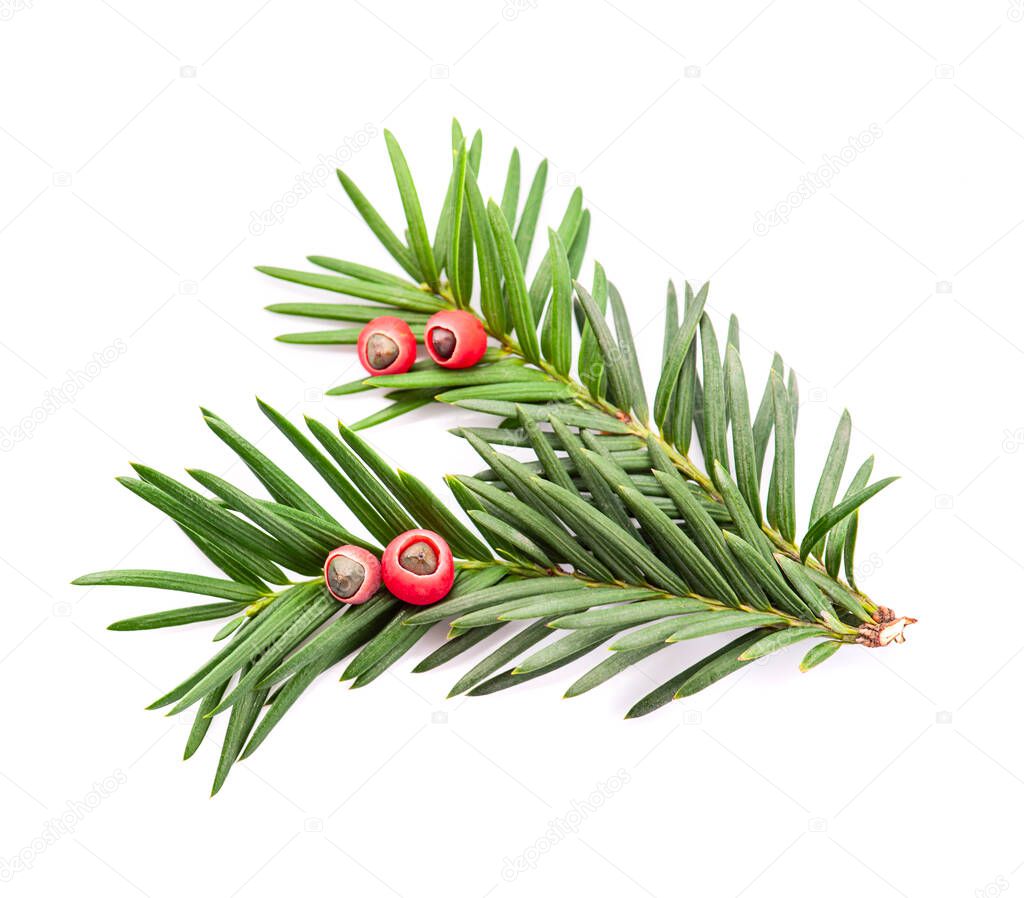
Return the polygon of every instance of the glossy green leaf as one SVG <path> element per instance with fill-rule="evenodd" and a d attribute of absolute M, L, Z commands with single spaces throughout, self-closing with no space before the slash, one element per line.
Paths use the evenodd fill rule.
<path fill-rule="evenodd" d="M 655 645 L 666 646 L 668 638 L 677 630 L 684 615 L 673 615 L 633 630 L 621 636 L 609 646 L 613 652 L 633 652 Z"/>
<path fill-rule="evenodd" d="M 446 307 L 442 301 L 418 289 L 414 285 L 402 286 L 365 281 L 333 275 L 267 266 L 257 266 L 258 271 L 280 280 L 379 302 L 409 311 L 430 314 Z M 382 309 L 382 314 L 388 314 Z"/>
<path fill-rule="evenodd" d="M 811 509 L 809 526 L 819 520 L 827 511 L 833 507 L 847 458 L 851 431 L 851 419 L 848 411 L 844 410 L 841 416 L 818 483 Z M 824 538 L 813 546 L 811 553 L 820 558 L 824 547 Z"/>
<path fill-rule="evenodd" d="M 120 620 L 109 625 L 107 629 L 114 631 L 132 631 L 171 627 L 219 619 L 237 614 L 244 609 L 244 605 L 240 605 L 233 602 L 218 602 L 167 610 Z"/>
<path fill-rule="evenodd" d="M 383 491 L 349 447 L 323 423 L 307 417 L 306 423 L 310 431 L 341 470 L 335 467 L 323 467 L 319 461 L 313 465 L 368 531 L 383 545 L 405 530 L 410 529 L 408 516 L 394 509 L 393 502 L 388 499 L 382 499 L 382 506 L 378 507 L 363 491 L 368 489 L 375 497 L 380 497 Z"/>
<path fill-rule="evenodd" d="M 447 694 L 451 697 L 469 691 L 524 652 L 550 635 L 551 631 L 546 626 L 546 621 L 542 619 L 537 621 L 513 636 L 463 675 Z"/>
<path fill-rule="evenodd" d="M 732 522 L 741 537 L 769 563 L 773 563 L 772 545 L 762 530 L 759 521 L 755 518 L 736 484 L 722 466 L 718 463 L 715 470 L 717 483 Z"/>
<path fill-rule="evenodd" d="M 641 587 L 627 587 L 617 585 L 608 587 L 590 586 L 560 592 L 556 595 L 533 597 L 529 602 L 501 614 L 501 619 L 510 621 L 532 619 L 537 617 L 559 615 L 564 616 L 610 604 L 634 601 L 640 599 L 651 600 L 661 598 L 665 595 L 660 592 Z"/>
<path fill-rule="evenodd" d="M 545 356 L 551 363 L 555 370 L 564 376 L 568 375 L 572 361 L 572 291 L 570 267 L 565 248 L 556 231 L 549 229 L 550 248 L 548 257 L 551 261 L 552 281 L 552 295 L 544 321 L 542 342 L 545 349 Z"/>
<path fill-rule="evenodd" d="M 553 440 L 548 440 L 548 435 L 558 439 L 557 435 L 550 435 L 541 431 L 537 424 L 523 409 L 519 407 L 519 422 L 527 441 L 526 444 L 531 446 L 547 478 L 569 489 L 575 489 L 572 479 L 563 462 L 556 454 L 553 445 Z M 479 438 L 479 433 L 473 433 Z"/>
<path fill-rule="evenodd" d="M 512 381 L 507 383 L 473 386 L 446 390 L 437 394 L 437 399 L 443 402 L 454 403 L 469 400 L 503 401 L 517 403 L 527 403 L 561 401 L 572 399 L 575 395 L 571 387 L 562 383 L 552 381 L 544 382 Z"/>
<path fill-rule="evenodd" d="M 839 522 L 828 535 L 825 556 L 825 566 L 828 573 L 833 578 L 837 576 L 844 550 L 848 529 L 856 519 L 855 515 L 846 518 Z M 848 498 L 866 486 L 872 472 L 874 463 L 874 456 L 869 456 L 854 475 L 844 495 L 844 499 Z"/>
<path fill-rule="evenodd" d="M 434 623 L 452 617 L 458 617 L 484 608 L 496 606 L 512 600 L 546 595 L 578 588 L 578 581 L 572 578 L 533 577 L 527 579 L 506 581 L 459 595 L 452 594 L 436 604 L 417 611 L 410 621 L 411 624 L 421 625 Z"/>
<path fill-rule="evenodd" d="M 473 688 L 468 694 L 475 697 L 492 694 L 499 691 L 520 685 L 538 677 L 543 676 L 571 663 L 587 654 L 608 638 L 604 631 L 599 631 L 601 635 L 597 636 L 592 633 L 586 634 L 571 634 L 567 637 L 563 637 L 561 642 L 569 641 L 567 646 L 560 646 L 561 650 L 557 652 L 558 658 L 546 666 L 524 672 L 516 672 L 511 669 L 505 671 Z M 565 652 L 565 649 L 571 646 L 574 651 Z"/>
<path fill-rule="evenodd" d="M 420 480 L 407 472 L 399 470 L 398 475 L 404 487 L 409 510 L 421 525 L 438 533 L 447 541 L 457 557 L 484 560 L 490 559 L 491 555 L 486 546 L 450 511 L 443 501 Z"/>
<path fill-rule="evenodd" d="M 830 622 L 835 621 L 835 617 L 830 604 L 817 586 L 807 573 L 803 565 L 780 553 L 776 553 L 776 559 L 783 572 L 795 591 L 817 618 Z"/>
<path fill-rule="evenodd" d="M 678 687 L 673 698 L 678 699 L 691 696 L 740 669 L 750 662 L 741 660 L 739 656 L 751 644 L 768 635 L 764 629 L 758 629 L 747 635 L 751 643 L 736 641 L 728 645 L 729 651 L 715 657 L 688 676 Z"/>
<path fill-rule="evenodd" d="M 212 642 L 218 642 L 230 636 L 241 627 L 243 626 L 248 618 L 244 616 L 238 616 L 231 620 L 220 629 L 212 638 Z"/>
<path fill-rule="evenodd" d="M 679 326 L 678 313 L 678 302 L 676 290 L 673 282 L 669 280 L 667 288 L 664 326 L 663 331 L 662 364 L 663 370 L 669 359 Z"/>
<path fill-rule="evenodd" d="M 260 686 L 270 686 L 287 679 L 309 666 L 330 666 L 339 661 L 377 635 L 384 626 L 393 619 L 401 607 L 401 603 L 382 590 L 365 604 L 349 606 L 266 676 Z"/>
<path fill-rule="evenodd" d="M 268 640 L 258 656 L 251 660 L 249 667 L 239 679 L 233 690 L 222 700 L 212 713 L 216 714 L 237 703 L 249 692 L 256 689 L 265 676 L 275 668 L 283 658 L 339 612 L 339 604 L 322 583 L 312 585 L 317 593 L 273 640 Z"/>
<path fill-rule="evenodd" d="M 273 497 L 277 501 L 333 522 L 333 518 L 313 497 L 254 445 L 243 437 L 222 419 L 205 409 L 204 419 L 208 427 L 237 454 Z M 258 400 L 261 410 L 276 421 L 284 421 L 283 417 L 277 414 L 268 406 Z"/>
<path fill-rule="evenodd" d="M 275 339 L 280 342 L 295 345 L 356 345 L 362 328 L 344 328 L 337 329 L 280 334 Z"/>
<path fill-rule="evenodd" d="M 444 199 L 435 230 L 433 246 L 433 255 L 440 265 L 446 265 L 451 237 L 453 208 L 457 174 L 454 166 L 449 178 Z M 461 140 L 459 145 L 453 148 L 453 157 L 458 157 L 460 148 L 465 146 Z M 462 176 L 464 184 L 464 170 Z"/>
<path fill-rule="evenodd" d="M 773 371 L 771 376 L 774 416 L 775 450 L 772 478 L 773 489 L 769 491 L 768 512 L 769 522 L 777 528 L 786 541 L 793 542 L 795 534 L 794 433 L 791 409 L 787 393 L 780 376 Z"/>
<path fill-rule="evenodd" d="M 676 595 L 686 594 L 687 590 L 685 582 L 649 549 L 627 535 L 624 531 L 602 515 L 595 515 L 586 501 L 561 487 L 536 478 L 533 482 L 536 488 L 550 496 L 558 505 L 564 515 L 574 522 L 587 519 L 589 524 L 607 540 L 608 546 L 645 572 L 652 584 L 665 589 Z"/>
<path fill-rule="evenodd" d="M 468 369 L 449 370 L 434 366 L 430 368 L 399 374 L 371 376 L 365 379 L 366 383 L 379 388 L 418 389 L 420 388 L 439 389 L 486 384 L 497 384 L 515 382 L 548 382 L 546 375 L 536 369 L 509 361 L 486 365 L 478 365 Z"/>
<path fill-rule="evenodd" d="M 709 289 L 709 284 L 705 284 L 691 301 L 686 304 L 683 321 L 673 336 L 671 344 L 667 349 L 654 401 L 654 419 L 659 428 L 664 429 L 673 393 L 680 387 L 680 376 L 692 345 L 696 330 L 701 320 Z M 691 289 L 687 283 L 687 295 Z"/>
<path fill-rule="evenodd" d="M 652 654 L 668 646 L 663 640 L 654 644 L 630 651 L 617 651 L 607 657 L 596 666 L 579 678 L 568 688 L 563 697 L 567 698 L 576 697 L 597 687 L 628 668 L 636 664 Z"/>
<path fill-rule="evenodd" d="M 388 670 L 427 634 L 427 628 L 401 627 L 395 633 L 394 638 L 389 641 L 385 649 L 373 664 L 361 671 L 354 679 L 350 687 L 354 689 L 366 686 Z"/>
<path fill-rule="evenodd" d="M 625 423 L 616 418 L 602 412 L 594 411 L 570 404 L 553 402 L 541 405 L 521 404 L 525 412 L 538 421 L 548 421 L 551 416 L 556 416 L 564 423 L 571 426 L 590 428 L 613 434 L 625 434 L 630 432 Z M 519 415 L 518 408 L 515 402 L 482 399 L 460 400 L 454 404 L 463 408 L 505 418 L 513 418 Z"/>
<path fill-rule="evenodd" d="M 571 243 L 568 247 L 567 255 L 571 279 L 576 279 L 580 273 L 587 246 L 591 221 L 591 215 L 589 209 L 584 209 L 580 217 L 579 224 Z"/>
<path fill-rule="evenodd" d="M 505 290 L 516 336 L 526 360 L 536 363 L 540 363 L 540 350 L 536 330 L 536 325 L 527 290 L 521 261 L 506 220 L 499 207 L 493 201 L 488 203 L 487 212 L 489 221 L 496 240 L 498 253 L 505 279 Z"/>
<path fill-rule="evenodd" d="M 482 155 L 482 147 L 483 137 L 481 129 L 477 129 L 474 134 L 470 144 L 468 155 L 469 170 L 476 176 L 479 172 Z"/>
<path fill-rule="evenodd" d="M 318 570 L 322 562 L 325 547 L 286 519 L 276 514 L 272 507 L 257 500 L 223 479 L 202 470 L 189 469 L 188 474 L 225 502 L 226 507 L 246 516 L 255 524 L 288 549 L 290 555 L 308 567 L 302 572 L 312 572 Z"/>
<path fill-rule="evenodd" d="M 631 382 L 626 360 L 623 356 L 605 320 L 602 312 L 592 297 L 577 281 L 575 289 L 600 351 L 604 371 L 608 378 L 609 387 L 614 401 L 621 408 L 631 407 Z"/>
<path fill-rule="evenodd" d="M 545 254 L 529 287 L 530 300 L 535 320 L 539 319 L 552 288 L 553 268 L 554 262 L 549 252 Z M 578 187 L 572 193 L 569 203 L 557 230 L 558 235 L 563 247 L 571 247 L 582 216 L 582 191 Z"/>
<path fill-rule="evenodd" d="M 410 246 L 415 257 L 424 281 L 435 290 L 439 287 L 438 271 L 419 200 L 404 154 L 391 132 L 385 129 L 384 134 L 385 140 L 398 186 L 408 227 Z M 458 210 L 453 209 L 453 214 Z"/>
<path fill-rule="evenodd" d="M 492 333 L 502 336 L 508 331 L 508 315 L 501 286 L 502 266 L 496 239 L 491 227 L 484 202 L 472 170 L 466 170 L 466 199 L 470 223 L 474 239 L 480 278 L 480 308 Z"/>
<path fill-rule="evenodd" d="M 396 400 L 375 412 L 352 423 L 351 429 L 355 431 L 365 430 L 386 422 L 423 407 L 434 401 L 433 397 L 420 397 Z"/>
<path fill-rule="evenodd" d="M 143 480 L 174 500 L 187 510 L 188 519 L 197 526 L 204 522 L 211 528 L 215 536 L 220 535 L 246 551 L 253 557 L 263 558 L 300 570 L 305 566 L 304 560 L 278 541 L 215 503 L 203 495 L 172 478 L 145 465 L 135 464 L 132 466 Z"/>
<path fill-rule="evenodd" d="M 504 627 L 503 622 L 489 627 L 475 628 L 461 633 L 447 640 L 426 656 L 411 671 L 415 673 L 430 671 L 442 666 L 462 654 L 471 649 Z"/>
<path fill-rule="evenodd" d="M 693 540 L 702 557 L 698 566 L 694 570 L 702 581 L 712 590 L 711 594 L 732 607 L 747 604 L 765 611 L 769 605 L 755 583 L 748 577 L 737 564 L 729 550 L 719 527 L 705 510 L 677 472 L 668 473 L 656 469 L 655 476 L 664 487 L 693 535 Z"/>
<path fill-rule="evenodd" d="M 520 220 L 515 232 L 514 242 L 521 265 L 524 269 L 527 264 L 538 220 L 544 194 L 548 169 L 547 160 L 542 160 L 537 169 L 528 192 Z"/>
<path fill-rule="evenodd" d="M 737 485 L 748 509 L 759 526 L 762 520 L 759 490 L 759 476 L 750 417 L 749 402 L 742 365 L 736 347 L 727 346 L 725 369 L 728 389 L 734 460 Z"/>
<path fill-rule="evenodd" d="M 367 281 L 412 289 L 416 289 L 416 284 L 401 276 L 365 265 L 335 258 L 316 255 L 311 255 L 306 258 L 312 264 L 363 281 Z"/>
<path fill-rule="evenodd" d="M 797 426 L 799 407 L 799 400 L 798 383 L 795 371 L 790 369 L 787 379 L 787 393 L 789 400 L 793 430 L 795 435 Z"/>
<path fill-rule="evenodd" d="M 682 618 L 676 631 L 668 638 L 667 642 L 677 642 L 742 628 L 774 624 L 779 620 L 778 616 L 768 613 L 756 613 L 737 611 L 719 611 L 715 612 L 699 612 Z"/>
<path fill-rule="evenodd" d="M 839 641 L 828 640 L 817 644 L 810 649 L 806 654 L 800 664 L 800 670 L 806 672 L 822 663 L 835 654 L 842 645 Z"/>
<path fill-rule="evenodd" d="M 703 403 L 702 407 L 704 439 L 703 447 L 706 463 L 712 470 L 717 460 L 728 470 L 729 462 L 726 435 L 726 409 L 722 363 L 719 356 L 717 339 L 709 316 L 705 312 L 700 321 L 702 365 L 703 363 Z"/>
<path fill-rule="evenodd" d="M 419 638 L 429 628 L 421 626 L 404 626 L 415 611 L 416 607 L 403 604 L 376 635 L 364 645 L 346 667 L 340 677 L 341 681 L 354 680 L 374 666 L 380 659 L 384 657 L 397 645 L 404 645 L 406 638 Z"/>
<path fill-rule="evenodd" d="M 265 310 L 280 314 L 316 318 L 326 320 L 334 320 L 367 323 L 383 315 L 388 315 L 402 319 L 411 325 L 423 326 L 428 318 L 426 313 L 412 312 L 399 309 L 390 309 L 378 306 L 332 303 L 292 302 L 267 305 Z"/>
<path fill-rule="evenodd" d="M 844 563 L 844 568 L 848 582 L 854 589 L 858 589 L 855 578 L 855 573 L 854 554 L 859 518 L 859 511 L 854 513 L 849 522 L 846 532 L 843 551 Z"/>
<path fill-rule="evenodd" d="M 628 383 L 629 397 L 629 404 L 639 421 L 646 425 L 650 416 L 637 353 L 628 316 L 620 294 L 613 284 L 608 284 L 608 296 L 615 325 L 619 351 Z"/>
<path fill-rule="evenodd" d="M 228 683 L 226 680 L 222 686 L 214 690 L 203 699 L 198 708 L 185 747 L 183 759 L 187 760 L 192 757 L 201 745 L 213 721 L 211 714 L 212 710 L 219 703 L 220 699 L 227 687 Z"/>
<path fill-rule="evenodd" d="M 450 220 L 450 229 L 445 266 L 452 292 L 458 306 L 463 309 L 468 308 L 471 292 L 471 284 L 463 283 L 463 272 L 460 265 L 460 254 L 463 243 L 463 228 L 471 228 L 468 222 L 464 222 L 467 155 L 464 145 L 457 155 L 453 177 L 453 199 Z"/>
<path fill-rule="evenodd" d="M 239 756 L 239 760 L 243 760 L 251 755 L 263 743 L 270 733 L 305 690 L 330 664 L 307 666 L 291 677 L 275 695 L 268 709 L 250 735 L 243 751 Z"/>
<path fill-rule="evenodd" d="M 406 272 L 418 281 L 423 279 L 414 256 L 385 222 L 377 211 L 350 178 L 338 169 L 337 174 L 343 188 L 368 226 L 385 248 Z"/>
<path fill-rule="evenodd" d="M 568 460 L 572 462 L 580 475 L 594 505 L 626 532 L 635 536 L 635 529 L 629 519 L 622 501 L 608 481 L 589 459 L 582 441 L 556 416 L 552 416 L 550 423 L 568 454 Z M 552 478 L 556 482 L 579 495 L 579 491 L 573 483 L 568 485 Z"/>
<path fill-rule="evenodd" d="M 239 636 L 216 656 L 217 662 L 199 678 L 178 700 L 170 714 L 177 714 L 199 701 L 211 690 L 251 663 L 265 648 L 273 644 L 317 597 L 321 588 L 319 583 L 296 586 L 282 593 L 267 610 L 242 630 Z"/>
<path fill-rule="evenodd" d="M 518 205 L 520 187 L 521 171 L 520 157 L 518 149 L 514 147 L 510 158 L 500 206 L 510 228 L 514 227 Z"/>
<path fill-rule="evenodd" d="M 538 545 L 502 520 L 484 511 L 472 510 L 467 513 L 480 527 L 497 540 L 496 546 L 511 552 L 515 559 L 534 563 L 549 569 L 556 566 Z"/>
<path fill-rule="evenodd" d="M 753 430 L 758 477 L 760 481 L 769 439 L 774 425 L 774 409 L 772 387 L 772 372 L 776 372 L 781 379 L 783 375 L 783 360 L 779 354 L 775 352 L 769 375 L 753 425 Z"/>
<path fill-rule="evenodd" d="M 631 707 L 625 718 L 630 719 L 646 715 L 669 703 L 677 696 L 677 691 L 702 682 L 706 686 L 750 662 L 739 662 L 738 655 L 763 635 L 760 631 L 754 631 L 736 639 L 692 665 L 646 695 Z"/>
<path fill-rule="evenodd" d="M 850 496 L 825 513 L 812 524 L 802 542 L 800 550 L 801 560 L 805 560 L 813 548 L 828 532 L 833 526 L 855 511 L 861 505 L 884 488 L 899 478 L 894 476 L 882 479 Z"/>
<path fill-rule="evenodd" d="M 874 623 L 873 619 L 866 609 L 841 583 L 809 566 L 805 566 L 806 573 L 826 595 L 834 605 L 852 615 L 865 623 Z"/>
<path fill-rule="evenodd" d="M 180 591 L 231 600 L 237 602 L 254 602 L 266 594 L 252 585 L 216 578 L 192 574 L 155 570 L 131 569 L 121 569 L 95 572 L 81 576 L 72 581 L 72 585 L 93 586 L 129 586 Z"/>
<path fill-rule="evenodd" d="M 568 659 L 575 660 L 583 652 L 591 650 L 616 632 L 614 628 L 601 630 L 589 629 L 570 633 L 545 646 L 521 661 L 517 665 L 510 673 L 514 676 L 521 676 L 550 670 Z"/>
<path fill-rule="evenodd" d="M 582 305 L 577 306 L 583 316 L 580 347 L 577 364 L 577 370 L 581 381 L 587 388 L 591 396 L 597 399 L 603 398 L 605 392 L 606 380 L 601 350 L 593 329 L 582 312 Z M 595 269 L 592 298 L 603 319 L 607 305 L 607 281 L 603 269 L 599 263 L 595 263 Z"/>
<path fill-rule="evenodd" d="M 756 660 L 795 643 L 810 638 L 821 635 L 821 631 L 814 627 L 790 627 L 772 632 L 757 642 L 740 654 L 740 660 L 747 661 Z"/>
<path fill-rule="evenodd" d="M 725 530 L 724 534 L 727 544 L 739 563 L 758 584 L 776 607 L 794 616 L 809 620 L 814 619 L 813 614 L 800 597 L 790 586 L 779 570 L 774 558 L 766 560 L 761 553 L 740 537 Z"/>
<path fill-rule="evenodd" d="M 681 598 L 655 598 L 607 607 L 595 608 L 584 612 L 567 615 L 554 620 L 550 626 L 560 629 L 610 628 L 621 629 L 657 620 L 667 616 L 671 616 L 706 610 L 706 603 L 687 597 Z"/>
<path fill-rule="evenodd" d="M 249 694 L 232 709 L 210 795 L 216 795 L 222 787 L 233 764 L 237 759 L 253 727 L 268 693 L 264 689 Z"/>

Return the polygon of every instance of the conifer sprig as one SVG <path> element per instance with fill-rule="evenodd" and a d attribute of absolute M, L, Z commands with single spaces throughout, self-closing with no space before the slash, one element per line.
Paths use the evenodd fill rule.
<path fill-rule="evenodd" d="M 552 441 L 524 415 L 524 432 L 534 439 L 551 478 L 499 452 L 471 430 L 463 434 L 489 466 L 480 476 L 453 476 L 447 479 L 460 506 L 478 526 L 479 537 L 415 476 L 392 468 L 354 431 L 340 423 L 336 431 L 311 418 L 302 430 L 263 402 L 260 409 L 331 489 L 368 537 L 353 533 L 282 468 L 212 412 L 203 412 L 208 426 L 243 461 L 271 496 L 262 499 L 204 470 L 187 471 L 203 491 L 144 465 L 135 465 L 136 478 L 120 478 L 120 483 L 170 517 L 226 578 L 156 570 L 103 571 L 79 577 L 76 585 L 125 585 L 167 589 L 220 599 L 118 621 L 110 629 L 139 631 L 227 618 L 212 638 L 226 643 L 205 664 L 149 707 L 196 713 L 184 756 L 197 751 L 216 715 L 229 715 L 212 791 L 219 791 L 233 763 L 255 751 L 314 679 L 345 662 L 339 678 L 356 688 L 367 685 L 398 661 L 437 624 L 447 623 L 449 639 L 413 668 L 422 672 L 449 662 L 487 639 L 493 649 L 458 679 L 450 694 L 485 695 L 545 675 L 605 645 L 612 653 L 568 687 L 567 697 L 587 692 L 671 643 L 731 631 L 742 634 L 639 700 L 626 716 L 644 715 L 675 698 L 691 695 L 768 653 L 802 640 L 817 640 L 801 666 L 813 667 L 843 644 L 865 641 L 864 633 L 878 633 L 877 608 L 836 585 L 829 577 L 777 552 L 747 515 L 734 531 L 722 529 L 721 508 L 663 457 L 657 442 L 573 432 L 554 416 Z M 422 610 L 402 604 L 384 590 L 364 605 L 341 605 L 324 589 L 321 561 L 333 547 L 350 542 L 379 554 L 381 545 L 412 525 L 431 528 L 446 538 L 458 560 L 455 587 L 446 599 Z M 637 467 L 643 454 L 669 497 L 647 496 L 626 469 Z M 556 450 L 572 444 L 575 468 L 562 464 Z M 726 496 L 739 495 L 728 474 L 718 468 Z"/>
<path fill-rule="evenodd" d="M 804 537 L 797 539 L 794 445 L 798 406 L 795 377 L 776 354 L 754 415 L 739 354 L 739 324 L 731 318 L 723 351 L 704 308 L 709 288 L 685 285 L 681 304 L 669 284 L 661 377 L 650 403 L 643 385 L 624 301 L 597 264 L 590 291 L 577 282 L 590 223 L 577 189 L 557 228 L 547 231 L 547 251 L 528 282 L 525 272 L 538 225 L 547 169 L 542 162 L 519 211 L 520 160 L 513 152 L 500 203 L 485 203 L 477 184 L 482 146 L 479 133 L 468 144 L 454 125 L 452 175 L 432 242 L 405 157 L 390 133 L 386 137 L 406 219 L 403 242 L 348 177 L 339 173 L 344 190 L 408 278 L 336 259 L 310 258 L 331 275 L 265 268 L 279 278 L 353 296 L 359 303 L 289 303 L 271 307 L 275 312 L 362 323 L 384 312 L 404 318 L 419 337 L 429 313 L 450 307 L 474 311 L 496 343 L 475 368 L 451 371 L 420 362 L 407 374 L 372 377 L 333 389 L 332 395 L 384 387 L 392 403 L 352 428 L 306 419 L 304 430 L 262 402 L 259 407 L 355 519 L 340 521 L 283 469 L 218 416 L 204 410 L 205 423 L 253 472 L 267 496 L 254 495 L 207 471 L 189 470 L 194 487 L 141 464 L 122 484 L 170 517 L 225 576 L 221 578 L 154 570 L 104 571 L 78 578 L 76 584 L 156 587 L 217 599 L 116 622 L 110 628 L 131 631 L 226 619 L 212 638 L 223 645 L 204 665 L 150 707 L 196 712 L 184 756 L 199 749 L 215 716 L 228 714 L 213 790 L 219 791 L 233 763 L 255 751 L 315 678 L 342 664 L 340 679 L 362 688 L 397 663 L 436 625 L 447 625 L 449 638 L 413 669 L 432 670 L 487 642 L 490 650 L 457 680 L 450 694 L 486 695 L 543 676 L 605 646 L 604 657 L 567 688 L 566 697 L 585 693 L 674 643 L 720 633 L 735 636 L 636 702 L 626 716 L 637 717 L 707 687 L 758 658 L 797 642 L 814 640 L 800 668 L 816 667 L 847 643 L 880 646 L 902 641 L 908 623 L 855 588 L 853 566 L 859 507 L 894 478 L 870 482 L 872 458 L 859 467 L 839 499 L 852 425 L 844 412 L 825 460 Z M 329 596 L 322 579 L 323 560 L 336 545 L 355 544 L 377 554 L 397 534 L 419 525 L 446 538 L 458 562 L 454 588 L 445 600 L 425 608 L 408 607 L 383 590 L 364 605 L 345 606 Z M 447 477 L 452 494 L 475 531 L 413 475 L 390 467 L 356 431 L 437 399 L 498 417 L 497 426 L 457 429 L 484 462 L 482 472 Z M 304 343 L 355 343 L 358 328 L 285 337 Z M 501 449 L 527 447 L 534 460 L 521 463 Z"/>
<path fill-rule="evenodd" d="M 663 476 L 676 470 L 720 507 L 719 520 L 728 527 L 743 507 L 776 551 L 802 563 L 859 601 L 854 574 L 857 509 L 894 479 L 867 483 L 874 459 L 867 459 L 837 504 L 851 433 L 850 415 L 844 411 L 821 472 L 805 537 L 797 544 L 794 446 L 799 404 L 796 375 L 775 355 L 754 417 L 739 351 L 740 328 L 732 315 L 723 352 L 705 308 L 710 285 L 685 285 L 681 309 L 673 283 L 668 283 L 661 373 L 649 406 L 625 303 L 598 263 L 590 292 L 577 281 L 589 233 L 589 215 L 576 188 L 557 228 L 548 230 L 547 250 L 529 281 L 526 274 L 547 175 L 547 162 L 540 164 L 521 212 L 517 212 L 521 161 L 513 150 L 500 203 L 484 202 L 478 183 L 483 138 L 478 130 L 468 149 L 458 121 L 452 125 L 453 169 L 432 246 L 401 243 L 349 177 L 338 174 L 365 221 L 397 260 L 421 259 L 409 273 L 420 283 L 334 259 L 312 256 L 310 262 L 344 274 L 344 278 L 264 266 L 258 270 L 283 280 L 375 300 L 379 305 L 277 304 L 267 307 L 277 313 L 366 321 L 384 311 L 404 317 L 422 340 L 423 314 L 454 306 L 472 311 L 473 249 L 479 273 L 479 317 L 497 345 L 479 366 L 463 370 L 441 369 L 427 361 L 405 374 L 371 376 L 328 390 L 329 396 L 387 388 L 391 405 L 352 426 L 363 429 L 437 400 L 500 418 L 498 427 L 473 431 L 487 443 L 532 447 L 538 454 L 537 471 L 550 479 L 555 468 L 569 470 L 598 507 L 622 520 L 626 509 L 612 487 L 588 488 L 595 479 L 579 469 L 579 448 L 570 441 L 561 460 L 541 459 L 538 439 L 524 428 L 524 421 L 548 425 L 543 440 L 559 439 L 553 421 L 580 431 L 575 443 L 611 434 L 657 446 L 662 477 L 643 465 L 628 471 L 636 488 L 666 509 L 675 507 Z M 392 134 L 386 135 L 410 236 L 427 230 L 411 174 Z M 284 342 L 354 342 L 359 330 L 341 340 L 331 331 L 283 335 Z M 763 473 L 769 447 L 773 453 L 765 498 L 761 498 Z M 407 312 L 412 297 L 419 297 L 421 312 Z M 690 449 L 696 434 L 702 465 Z M 455 215 L 460 196 L 466 215 Z M 609 306 L 615 332 L 605 318 Z M 578 380 L 570 373 L 574 357 Z M 847 582 L 837 579 L 842 565 Z"/>

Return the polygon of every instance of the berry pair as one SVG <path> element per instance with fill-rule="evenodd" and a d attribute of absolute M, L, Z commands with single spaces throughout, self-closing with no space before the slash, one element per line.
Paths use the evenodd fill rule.
<path fill-rule="evenodd" d="M 471 313 L 461 310 L 442 310 L 431 316 L 425 325 L 424 342 L 428 353 L 435 363 L 444 368 L 464 368 L 473 366 L 482 358 L 486 350 L 486 334 L 480 320 Z M 397 374 L 404 373 L 412 367 L 416 357 L 416 341 L 409 326 L 404 320 L 391 316 L 383 316 L 371 320 L 361 331 L 357 345 L 360 362 L 370 375 Z"/>
<path fill-rule="evenodd" d="M 416 529 L 402 533 L 389 543 L 380 561 L 365 549 L 347 544 L 333 550 L 326 559 L 324 573 L 327 588 L 337 600 L 350 604 L 362 604 L 373 596 L 383 584 L 392 595 L 410 604 L 429 605 L 445 597 L 451 589 L 454 578 L 454 562 L 449 546 L 436 532 Z"/>

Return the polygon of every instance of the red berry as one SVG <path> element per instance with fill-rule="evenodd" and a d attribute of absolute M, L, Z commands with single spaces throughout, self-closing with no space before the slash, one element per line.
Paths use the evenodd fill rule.
<path fill-rule="evenodd" d="M 447 368 L 466 368 L 477 364 L 483 356 L 487 347 L 487 336 L 481 321 L 472 313 L 461 310 L 445 310 L 436 313 L 429 318 L 425 327 L 424 342 L 429 355 L 440 366 Z"/>
<path fill-rule="evenodd" d="M 365 370 L 372 375 L 395 374 L 404 373 L 410 369 L 416 359 L 416 340 L 408 324 L 401 319 L 391 316 L 382 316 L 372 320 L 366 324 L 360 333 L 357 344 L 359 359 Z"/>
<path fill-rule="evenodd" d="M 349 604 L 363 604 L 379 590 L 381 582 L 381 564 L 375 556 L 361 547 L 350 545 L 344 545 L 331 551 L 325 562 L 324 569 L 325 583 L 331 595 L 339 601 Z"/>
<path fill-rule="evenodd" d="M 396 597 L 406 602 L 417 605 L 426 605 L 434 603 L 445 597 L 451 589 L 454 578 L 454 563 L 452 554 L 447 542 L 434 531 L 415 529 L 403 533 L 390 542 L 383 554 L 381 562 L 383 579 L 386 588 Z"/>

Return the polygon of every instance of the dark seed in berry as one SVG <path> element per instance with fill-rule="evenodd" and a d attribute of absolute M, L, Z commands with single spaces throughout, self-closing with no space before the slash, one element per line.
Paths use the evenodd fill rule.
<path fill-rule="evenodd" d="M 338 555 L 331 560 L 328 567 L 327 574 L 329 588 L 337 597 L 348 598 L 354 595 L 363 584 L 366 572 L 364 567 L 358 562 L 343 555 Z"/>
<path fill-rule="evenodd" d="M 431 332 L 431 340 L 433 348 L 437 355 L 443 359 L 447 359 L 451 357 L 455 349 L 456 341 L 455 334 L 450 330 L 440 327 L 435 327 Z"/>
<path fill-rule="evenodd" d="M 396 342 L 386 335 L 379 333 L 374 333 L 369 338 L 366 345 L 366 354 L 368 362 L 373 369 L 378 370 L 386 368 L 394 362 L 399 352 L 399 348 Z"/>
<path fill-rule="evenodd" d="M 399 555 L 399 564 L 404 568 L 412 573 L 423 576 L 430 575 L 437 570 L 438 563 L 437 552 L 428 544 L 422 541 L 411 544 Z"/>

